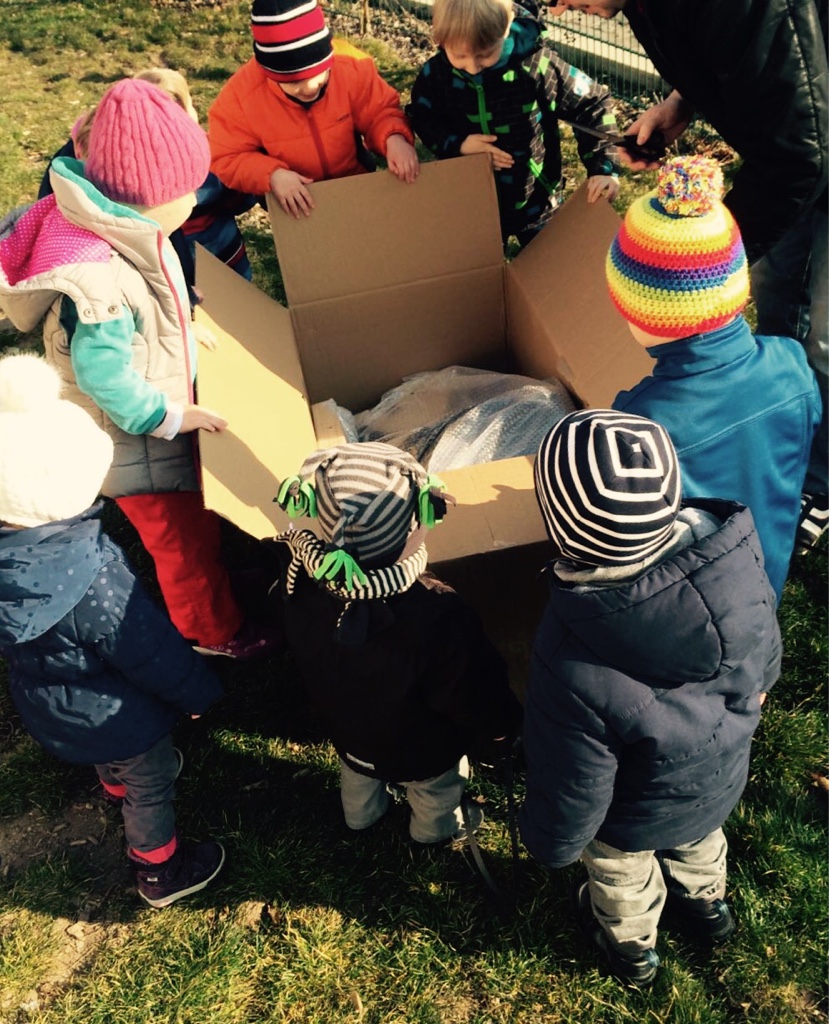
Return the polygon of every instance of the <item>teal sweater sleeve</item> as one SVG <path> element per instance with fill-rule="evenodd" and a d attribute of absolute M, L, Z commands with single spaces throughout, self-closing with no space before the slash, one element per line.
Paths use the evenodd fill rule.
<path fill-rule="evenodd" d="M 111 419 L 119 428 L 130 434 L 146 434 L 157 428 L 165 416 L 167 405 L 166 396 L 141 377 L 132 367 L 132 343 L 136 325 L 131 311 L 122 306 L 122 317 L 102 323 L 85 324 L 79 321 L 74 304 L 65 300 L 61 313 L 61 321 L 70 340 L 71 361 L 77 384 Z"/>

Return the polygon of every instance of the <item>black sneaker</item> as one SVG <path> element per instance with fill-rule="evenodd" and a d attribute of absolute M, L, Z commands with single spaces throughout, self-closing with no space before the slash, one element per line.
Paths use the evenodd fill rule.
<path fill-rule="evenodd" d="M 136 862 L 137 885 L 139 894 L 153 908 L 163 908 L 177 900 L 203 889 L 217 876 L 225 861 L 225 850 L 218 841 L 209 840 L 201 843 L 181 842 L 172 857 L 158 865 L 150 865 Z"/>
<path fill-rule="evenodd" d="M 825 495 L 813 495 L 803 494 L 801 498 L 801 508 L 799 522 L 796 537 L 795 548 L 799 554 L 804 554 L 816 546 L 825 532 L 829 527 L 829 497 Z"/>
<path fill-rule="evenodd" d="M 719 945 L 729 940 L 737 928 L 735 919 L 728 903 L 723 899 L 694 899 L 681 892 L 677 891 L 669 886 L 666 909 L 676 919 L 698 940 L 714 945 Z"/>
<path fill-rule="evenodd" d="M 628 984 L 643 988 L 651 985 L 657 974 L 660 963 L 659 957 L 654 948 L 645 949 L 636 954 L 628 954 L 623 952 L 612 943 L 594 914 L 589 893 L 589 882 L 584 882 L 579 888 L 577 894 L 577 918 L 580 929 L 589 943 L 600 952 L 609 970 L 615 977 Z"/>

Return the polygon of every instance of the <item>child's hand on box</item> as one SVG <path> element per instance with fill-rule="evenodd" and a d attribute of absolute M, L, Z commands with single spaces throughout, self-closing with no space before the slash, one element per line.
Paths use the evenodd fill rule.
<path fill-rule="evenodd" d="M 218 342 L 216 336 L 210 328 L 199 322 L 194 322 L 193 327 L 194 335 L 198 343 L 210 351 L 215 351 L 218 347 Z"/>
<path fill-rule="evenodd" d="M 223 431 L 229 423 L 217 413 L 197 405 L 186 405 L 183 410 L 182 423 L 178 433 L 186 433 L 198 430 L 205 430 L 211 432 Z"/>
<path fill-rule="evenodd" d="M 415 148 L 411 145 L 405 137 L 399 134 L 393 134 L 388 139 L 386 145 L 386 157 L 388 168 L 398 179 L 407 183 L 415 182 L 419 172 L 419 162 Z"/>
<path fill-rule="evenodd" d="M 489 156 L 491 164 L 495 170 L 507 169 L 513 166 L 514 158 L 508 153 L 496 146 L 497 136 L 493 135 L 471 134 L 465 138 L 460 148 L 461 155 L 470 155 L 478 153 L 484 153 Z"/>
<path fill-rule="evenodd" d="M 614 175 L 595 175 L 587 178 L 587 199 L 591 204 L 601 198 L 607 199 L 608 202 L 612 202 L 616 197 L 619 191 L 619 183 L 618 178 Z"/>
<path fill-rule="evenodd" d="M 306 177 L 288 169 L 280 168 L 272 173 L 270 179 L 270 189 L 279 203 L 284 212 L 298 219 L 303 215 L 308 217 L 315 206 L 309 192 L 305 186 L 313 182 L 312 178 Z"/>

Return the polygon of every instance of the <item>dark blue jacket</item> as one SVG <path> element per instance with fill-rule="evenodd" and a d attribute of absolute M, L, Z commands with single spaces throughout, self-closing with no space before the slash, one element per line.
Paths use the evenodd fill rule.
<path fill-rule="evenodd" d="M 22 530 L 0 529 L 0 653 L 8 660 L 11 695 L 29 733 L 50 752 L 69 762 L 96 764 L 125 759 L 146 751 L 171 730 L 182 714 L 202 714 L 222 692 L 218 679 L 175 629 L 166 614 L 154 604 L 126 562 L 123 552 L 103 532 L 95 508 L 75 518 Z"/>
<path fill-rule="evenodd" d="M 786 579 L 798 523 L 801 495 L 813 437 L 822 414 L 818 387 L 802 346 L 791 338 L 754 336 L 742 315 L 717 330 L 647 348 L 656 362 L 653 373 L 631 390 L 617 395 L 613 408 L 655 420 L 667 429 L 679 456 L 684 496 L 728 498 L 750 507 L 764 553 L 766 571 L 779 600 Z"/>
<path fill-rule="evenodd" d="M 778 678 L 781 652 L 774 597 L 764 572 L 758 539 L 748 509 L 730 502 L 696 501 L 688 503 L 712 513 L 723 522 L 717 531 L 645 571 L 640 577 L 613 587 L 572 587 L 550 574 L 550 599 L 536 635 L 525 713 L 524 740 L 527 763 L 527 793 L 520 817 L 522 840 L 536 859 L 553 868 L 574 862 L 593 837 L 627 852 L 670 848 L 702 838 L 723 823 L 740 798 L 747 776 L 751 739 L 760 718 L 759 694 L 769 689 Z"/>

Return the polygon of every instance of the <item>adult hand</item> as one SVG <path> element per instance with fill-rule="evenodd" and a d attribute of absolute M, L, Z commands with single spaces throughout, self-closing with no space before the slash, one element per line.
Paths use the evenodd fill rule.
<path fill-rule="evenodd" d="M 209 432 L 223 431 L 229 423 L 217 413 L 197 405 L 186 405 L 183 410 L 182 423 L 178 433 L 187 433 L 197 430 L 205 430 Z"/>
<path fill-rule="evenodd" d="M 313 183 L 313 179 L 284 168 L 279 168 L 272 173 L 270 179 L 270 189 L 276 198 L 284 212 L 298 219 L 302 216 L 310 216 L 314 204 L 306 185 Z"/>
<path fill-rule="evenodd" d="M 403 135 L 393 134 L 388 138 L 386 146 L 386 158 L 389 171 L 395 175 L 398 179 L 407 183 L 413 183 L 417 178 L 419 171 L 419 160 L 415 149 Z"/>
<path fill-rule="evenodd" d="M 693 109 L 675 89 L 665 100 L 647 110 L 626 129 L 625 134 L 635 135 L 637 144 L 641 146 L 647 142 L 655 130 L 659 129 L 663 134 L 667 145 L 672 144 L 686 129 L 693 115 Z M 660 165 L 658 160 L 634 160 L 620 145 L 616 150 L 618 160 L 634 170 L 654 169 Z"/>
<path fill-rule="evenodd" d="M 498 140 L 496 135 L 471 134 L 465 138 L 460 148 L 461 155 L 469 155 L 477 153 L 483 153 L 487 154 L 494 169 L 499 170 L 513 167 L 514 161 L 513 156 L 493 144 Z"/>
<path fill-rule="evenodd" d="M 602 198 L 607 199 L 608 202 L 612 202 L 616 197 L 619 191 L 619 183 L 618 178 L 614 175 L 593 175 L 587 179 L 587 199 L 589 203 L 593 203 Z"/>

